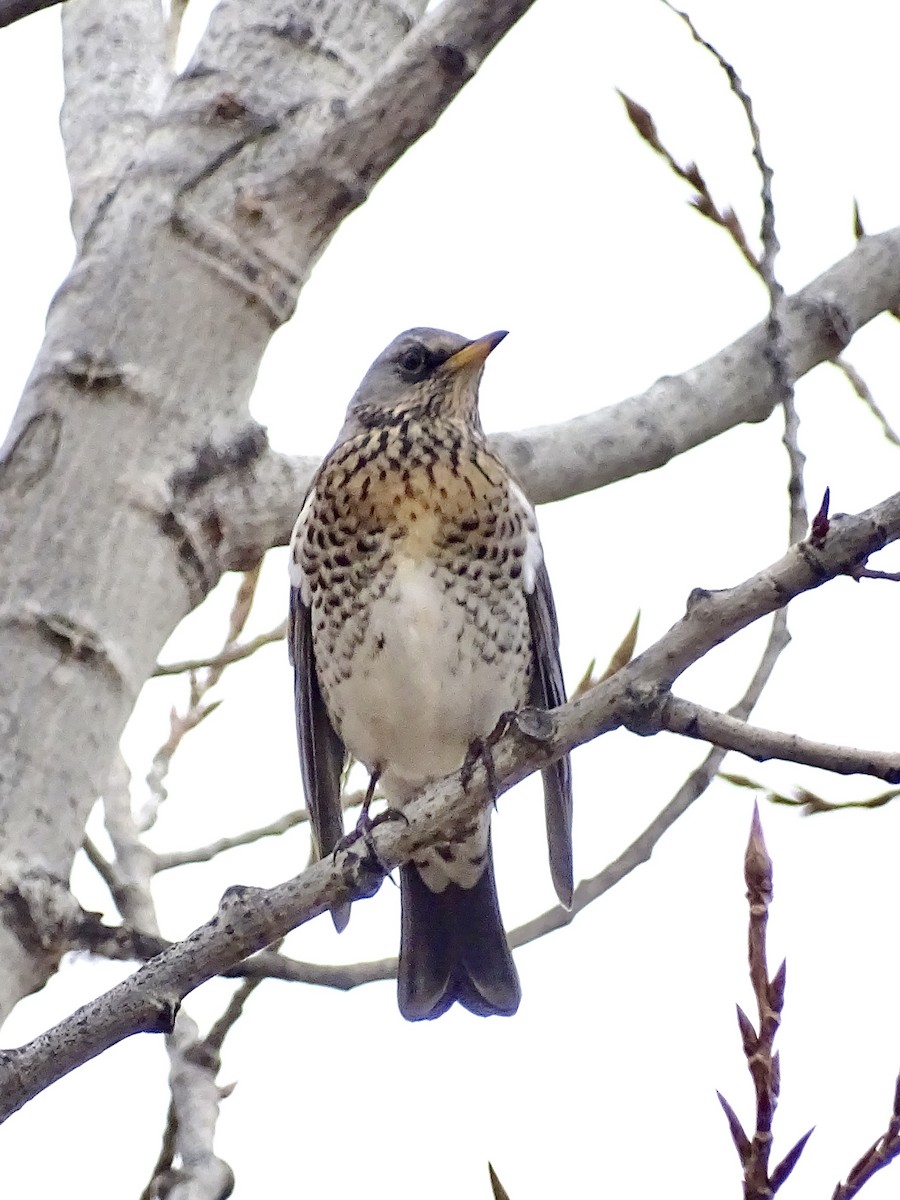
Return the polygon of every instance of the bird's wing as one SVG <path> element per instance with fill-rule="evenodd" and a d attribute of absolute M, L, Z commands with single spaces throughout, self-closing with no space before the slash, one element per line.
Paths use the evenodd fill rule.
<path fill-rule="evenodd" d="M 288 632 L 289 655 L 294 669 L 296 723 L 302 775 L 317 857 L 321 858 L 332 852 L 343 835 L 343 815 L 341 801 L 341 775 L 345 758 L 345 748 L 330 720 L 320 689 L 315 663 L 309 597 L 304 598 L 302 579 L 296 567 L 295 549 L 302 534 L 302 526 L 310 506 L 308 500 L 295 527 L 291 542 L 291 581 Z"/>
<path fill-rule="evenodd" d="M 559 653 L 559 632 L 554 600 L 537 530 L 533 509 L 520 489 L 516 489 L 527 516 L 528 542 L 524 559 L 524 579 L 531 638 L 532 674 L 529 704 L 544 709 L 553 709 L 565 703 L 566 696 Z M 564 755 L 542 771 L 551 876 L 560 902 L 567 908 L 571 907 L 574 887 L 572 853 L 572 788 L 569 755 Z"/>

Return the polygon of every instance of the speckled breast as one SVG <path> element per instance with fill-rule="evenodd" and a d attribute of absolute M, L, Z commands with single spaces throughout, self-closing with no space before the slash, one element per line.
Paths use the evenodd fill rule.
<path fill-rule="evenodd" d="M 429 423 L 428 427 L 408 422 L 369 430 L 339 445 L 320 468 L 300 550 L 302 569 L 309 591 L 317 672 L 330 717 L 350 750 L 371 768 L 391 766 L 396 776 L 412 782 L 445 774 L 459 766 L 472 739 L 488 735 L 502 712 L 525 702 L 530 674 L 530 641 L 523 578 L 526 537 L 525 515 L 502 466 L 478 438 L 450 424 Z"/>

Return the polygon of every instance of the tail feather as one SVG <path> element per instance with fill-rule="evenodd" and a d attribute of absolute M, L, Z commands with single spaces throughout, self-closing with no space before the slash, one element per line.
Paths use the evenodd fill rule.
<path fill-rule="evenodd" d="M 490 845 L 484 872 L 475 886 L 467 890 L 451 882 L 440 894 L 428 889 L 415 865 L 408 864 L 401 868 L 401 944 L 398 975 L 398 999 L 401 1014 L 408 1020 L 432 1019 L 441 1015 L 456 1001 L 478 1016 L 511 1015 L 517 1010 L 521 996 L 519 980 L 505 934 L 497 898 Z"/>

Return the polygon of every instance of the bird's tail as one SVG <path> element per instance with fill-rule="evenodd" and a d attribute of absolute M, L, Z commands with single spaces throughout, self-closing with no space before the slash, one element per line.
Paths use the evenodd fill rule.
<path fill-rule="evenodd" d="M 408 1020 L 432 1019 L 441 1015 L 456 1001 L 479 1016 L 511 1015 L 517 1010 L 521 996 L 519 980 L 505 934 L 496 892 L 490 843 L 485 868 L 475 887 L 466 889 L 450 882 L 441 893 L 430 891 L 413 863 L 401 867 L 401 943 L 398 974 L 398 1001 L 401 1014 Z"/>

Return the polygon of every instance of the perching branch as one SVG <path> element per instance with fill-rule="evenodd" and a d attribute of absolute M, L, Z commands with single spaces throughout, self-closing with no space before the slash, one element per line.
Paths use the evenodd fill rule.
<path fill-rule="evenodd" d="M 384 874 L 426 847 L 455 837 L 491 799 L 483 769 L 478 769 L 465 790 L 457 774 L 428 787 L 406 811 L 410 823 L 388 822 L 373 833 L 377 864 L 350 847 L 332 860 L 318 862 L 301 875 L 271 889 L 232 888 L 224 895 L 218 914 L 183 941 L 156 957 L 126 980 L 23 1047 L 6 1052 L 0 1065 L 0 1119 L 4 1119 L 51 1083 L 124 1038 L 140 1031 L 171 1031 L 180 1000 L 193 989 L 332 906 L 376 890 Z M 860 515 L 833 521 L 822 544 L 807 542 L 791 547 L 781 559 L 740 585 L 714 593 L 696 590 L 685 614 L 660 640 L 604 682 L 550 715 L 527 709 L 495 746 L 495 770 L 500 794 L 565 752 L 627 722 L 634 729 L 651 692 L 668 690 L 685 669 L 734 633 L 838 575 L 853 570 L 870 555 L 900 537 L 900 493 Z"/>

